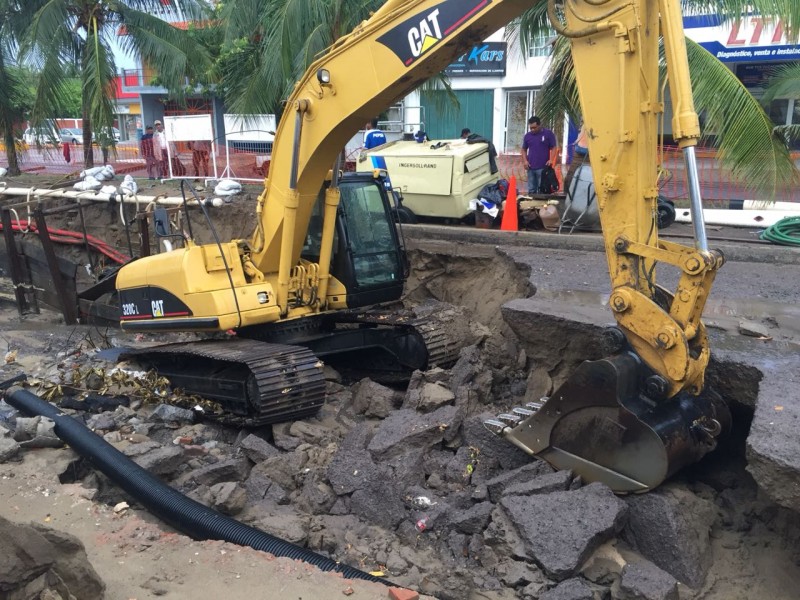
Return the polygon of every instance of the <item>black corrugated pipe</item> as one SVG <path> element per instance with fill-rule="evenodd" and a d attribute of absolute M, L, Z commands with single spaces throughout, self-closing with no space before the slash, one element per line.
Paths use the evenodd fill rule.
<path fill-rule="evenodd" d="M 185 496 L 159 480 L 79 422 L 27 390 L 14 386 L 5 391 L 6 402 L 21 412 L 32 416 L 41 415 L 54 421 L 56 435 L 82 456 L 90 460 L 94 466 L 127 492 L 151 512 L 176 529 L 198 540 L 212 539 L 225 541 L 267 552 L 279 557 L 286 557 L 299 560 L 314 565 L 324 571 L 334 571 L 342 574 L 345 578 L 366 580 L 392 586 L 391 582 L 352 567 L 340 564 L 333 560 L 225 516 Z"/>

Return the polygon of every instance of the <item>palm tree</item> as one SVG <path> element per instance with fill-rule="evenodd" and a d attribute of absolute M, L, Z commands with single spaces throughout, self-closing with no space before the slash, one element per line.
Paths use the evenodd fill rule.
<path fill-rule="evenodd" d="M 795 98 L 795 111 L 798 111 L 798 103 L 800 103 L 800 63 L 795 62 L 784 65 L 773 72 L 768 85 L 761 99 L 762 105 L 766 107 L 776 98 Z M 789 142 L 800 141 L 800 124 L 779 126 L 775 128 L 777 133 L 785 138 Z"/>
<path fill-rule="evenodd" d="M 760 105 L 730 69 L 699 45 L 688 39 L 686 43 L 696 108 L 704 117 L 706 129 L 715 132 L 719 162 L 749 187 L 774 194 L 780 188 L 796 184 L 800 176 L 790 155 L 785 132 L 778 131 Z M 557 122 L 566 111 L 578 122 L 580 110 L 568 41 L 560 37 L 555 44 L 552 58 L 537 110 L 548 122 Z M 719 0 L 701 3 L 695 0 L 683 0 L 684 13 L 715 13 L 732 21 L 753 11 L 766 15 L 780 15 L 785 30 L 791 39 L 796 39 L 800 26 L 800 3 L 790 0 L 754 0 L 746 2 L 735 0 Z M 526 56 L 530 41 L 545 34 L 550 28 L 546 13 L 546 1 L 541 1 L 509 26 L 506 34 L 511 44 L 518 44 Z M 796 75 L 800 70 L 794 65 L 786 73 Z"/>
<path fill-rule="evenodd" d="M 86 167 L 93 167 L 92 130 L 109 131 L 113 124 L 114 90 L 113 82 L 117 70 L 110 42 L 124 29 L 126 34 L 118 38 L 123 49 L 135 55 L 158 72 L 166 87 L 182 88 L 191 57 L 194 62 L 205 62 L 205 51 L 198 47 L 184 31 L 171 25 L 167 20 L 200 18 L 207 4 L 201 0 L 25 0 L 26 7 L 32 16 L 23 48 L 26 57 L 36 65 L 42 74 L 30 120 L 34 126 L 55 115 L 59 97 L 63 92 L 70 65 L 77 67 L 81 76 L 84 161 Z"/>
<path fill-rule="evenodd" d="M 15 65 L 19 38 L 27 19 L 20 2 L 13 0 L 0 0 L 0 90 L 4 90 L 0 95 L 0 128 L 8 162 L 8 171 L 10 175 L 20 175 L 19 163 L 15 141 L 15 125 L 23 120 L 24 114 L 30 107 L 27 101 L 26 73 Z"/>
<path fill-rule="evenodd" d="M 383 0 L 309 0 L 301 2 L 294 0 L 230 0 L 223 5 L 219 20 L 225 30 L 225 48 L 220 71 L 227 105 L 234 113 L 279 113 L 282 100 L 288 97 L 295 82 L 319 53 L 323 52 L 342 36 L 348 33 L 383 4 Z"/>

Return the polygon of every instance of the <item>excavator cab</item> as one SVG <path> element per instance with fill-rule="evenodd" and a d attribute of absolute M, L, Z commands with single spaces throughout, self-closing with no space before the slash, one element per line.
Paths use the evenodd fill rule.
<path fill-rule="evenodd" d="M 337 213 L 330 273 L 347 289 L 346 303 L 349 309 L 396 301 L 402 296 L 407 261 L 392 214 L 393 207 L 381 174 L 363 173 L 344 173 L 339 180 L 340 201 Z M 325 189 L 323 189 L 312 212 L 301 257 L 312 262 L 319 262 L 321 246 Z"/>

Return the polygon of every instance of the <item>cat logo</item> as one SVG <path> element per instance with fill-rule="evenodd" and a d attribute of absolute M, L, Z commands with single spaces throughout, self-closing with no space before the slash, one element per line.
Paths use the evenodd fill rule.
<path fill-rule="evenodd" d="M 420 22 L 419 27 L 413 27 L 409 30 L 408 37 L 411 52 L 414 57 L 418 57 L 433 47 L 436 43 L 442 39 L 442 35 L 438 20 L 439 10 L 436 9 Z"/>
<path fill-rule="evenodd" d="M 393 51 L 405 65 L 409 66 L 419 59 L 425 56 L 427 52 L 449 36 L 471 19 L 476 17 L 491 4 L 493 0 L 446 0 L 436 5 L 432 10 L 411 17 L 381 36 L 377 41 Z"/>
<path fill-rule="evenodd" d="M 152 316 L 155 317 L 163 317 L 164 313 L 163 300 L 151 300 Z"/>

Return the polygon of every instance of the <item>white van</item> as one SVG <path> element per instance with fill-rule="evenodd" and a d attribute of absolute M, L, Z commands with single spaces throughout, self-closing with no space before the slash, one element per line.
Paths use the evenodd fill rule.
<path fill-rule="evenodd" d="M 48 123 L 35 129 L 30 127 L 25 130 L 23 134 L 23 141 L 30 146 L 38 145 L 47 145 L 58 144 L 60 140 L 60 134 L 54 123 Z"/>

